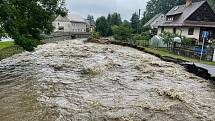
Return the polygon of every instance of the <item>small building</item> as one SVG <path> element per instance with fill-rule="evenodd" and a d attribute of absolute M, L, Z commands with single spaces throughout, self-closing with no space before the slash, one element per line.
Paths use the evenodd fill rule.
<path fill-rule="evenodd" d="M 55 28 L 54 32 L 86 32 L 87 28 L 87 24 L 84 19 L 77 15 L 73 14 L 68 14 L 67 16 L 63 17 L 59 15 L 55 20 L 53 23 L 53 25 Z"/>
<path fill-rule="evenodd" d="M 144 26 L 144 27 L 148 27 L 152 29 L 159 29 L 157 28 L 165 22 L 165 15 L 161 13 L 156 15 L 148 21 Z"/>
<path fill-rule="evenodd" d="M 96 27 L 96 22 L 95 21 L 91 21 L 86 19 L 85 21 L 87 25 L 87 32 L 94 32 Z"/>
<path fill-rule="evenodd" d="M 208 2 L 206 1 L 194 2 L 193 4 L 192 0 L 186 0 L 186 4 L 173 7 L 166 15 L 166 19 L 164 23 L 158 27 L 158 33 L 156 34 L 160 35 L 163 32 L 169 32 L 177 34 L 181 36 L 184 36 L 188 38 L 192 38 L 196 40 L 196 43 L 201 43 L 202 41 L 202 35 L 203 31 L 205 31 L 209 32 L 209 39 L 214 39 L 215 37 L 215 13 L 212 9 Z"/>

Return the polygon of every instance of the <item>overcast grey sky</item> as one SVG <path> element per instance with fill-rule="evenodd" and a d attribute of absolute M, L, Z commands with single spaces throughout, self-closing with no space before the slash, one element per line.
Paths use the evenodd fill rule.
<path fill-rule="evenodd" d="M 69 10 L 69 12 L 70 12 L 81 15 L 82 17 L 87 18 L 85 17 L 89 14 L 94 16 L 94 18 L 96 18 L 100 16 L 107 16 L 108 12 L 109 13 L 117 12 L 121 14 L 122 19 L 125 19 L 130 20 L 132 13 L 137 12 L 139 8 L 144 9 L 142 12 L 145 10 L 145 7 L 148 0 L 66 0 L 66 6 Z"/>

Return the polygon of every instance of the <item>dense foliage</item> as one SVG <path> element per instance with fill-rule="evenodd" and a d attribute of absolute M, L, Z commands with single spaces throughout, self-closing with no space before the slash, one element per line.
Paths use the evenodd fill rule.
<path fill-rule="evenodd" d="M 133 13 L 131 19 L 131 25 L 134 31 L 134 33 L 139 33 L 140 31 L 140 24 L 139 15 L 137 13 Z"/>
<path fill-rule="evenodd" d="M 116 25 L 112 27 L 113 32 L 114 36 L 114 37 L 116 40 L 120 40 L 127 41 L 131 39 L 132 31 L 133 31 L 131 27 L 129 25 L 125 24 L 120 24 L 122 25 L 116 26 Z"/>
<path fill-rule="evenodd" d="M 65 14 L 66 16 L 66 11 L 64 5 L 64 0 L 1 0 L 0 5 L 0 37 L 7 33 L 8 35 L 14 39 L 15 39 L 16 44 L 20 45 L 25 49 L 29 51 L 35 50 L 34 49 L 42 38 L 41 34 L 49 34 L 53 29 L 52 23 L 55 17 L 60 14 L 64 16 Z"/>
<path fill-rule="evenodd" d="M 96 21 L 96 31 L 100 33 L 102 37 L 103 36 L 105 37 L 109 36 L 112 36 L 113 32 L 112 34 L 112 26 L 116 26 L 114 25 L 118 26 L 122 24 L 122 22 L 120 14 L 116 13 L 112 13 L 114 14 L 108 14 L 107 18 L 103 17 L 105 16 L 99 17 Z"/>
<path fill-rule="evenodd" d="M 101 36 L 106 37 L 108 36 L 108 28 L 107 30 L 108 26 L 109 26 L 107 21 L 105 17 L 103 16 L 101 17 L 99 17 L 96 21 L 96 31 L 100 33 Z"/>

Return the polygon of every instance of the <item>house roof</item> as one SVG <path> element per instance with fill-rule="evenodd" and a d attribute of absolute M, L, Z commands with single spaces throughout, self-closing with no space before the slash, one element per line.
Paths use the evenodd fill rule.
<path fill-rule="evenodd" d="M 149 26 L 150 26 L 150 24 L 156 20 L 160 15 L 163 15 L 161 13 L 156 15 L 148 21 L 144 26 L 144 27 Z"/>
<path fill-rule="evenodd" d="M 96 22 L 95 24 L 95 21 L 91 21 L 87 19 L 85 19 L 85 22 L 90 26 L 95 26 Z"/>
<path fill-rule="evenodd" d="M 194 26 L 199 26 L 200 24 L 198 25 L 198 23 L 192 24 L 188 24 L 186 23 L 186 19 L 189 17 L 199 8 L 205 3 L 208 1 L 203 0 L 205 1 L 195 2 L 191 4 L 191 5 L 187 7 L 186 5 L 181 5 L 173 7 L 166 15 L 167 16 L 169 16 L 180 15 L 178 19 L 174 21 L 169 22 L 167 21 L 162 25 L 160 26 L 189 26 L 187 25 L 192 26 L 190 25 Z M 205 23 L 200 26 L 205 26 L 209 23 L 205 22 L 203 22 Z M 202 21 L 201 23 L 203 23 Z"/>
<path fill-rule="evenodd" d="M 55 21 L 64 22 L 70 22 L 70 20 L 66 17 L 62 17 L 60 14 L 55 20 Z"/>
<path fill-rule="evenodd" d="M 86 23 L 84 19 L 80 16 L 76 14 L 69 13 L 67 16 L 63 17 L 60 15 L 55 19 L 55 21 L 66 22 L 75 22 L 82 23 Z"/>
<path fill-rule="evenodd" d="M 78 22 L 85 23 L 85 21 L 81 16 L 76 14 L 71 13 L 67 15 L 67 16 L 71 22 Z"/>

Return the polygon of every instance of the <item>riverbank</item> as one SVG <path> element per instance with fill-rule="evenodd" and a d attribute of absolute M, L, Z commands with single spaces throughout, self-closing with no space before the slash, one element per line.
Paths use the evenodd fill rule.
<path fill-rule="evenodd" d="M 0 42 L 0 60 L 10 57 L 16 54 L 22 53 L 24 50 L 23 48 L 17 45 L 14 45 L 16 44 L 12 41 L 8 41 L 4 42 Z"/>

